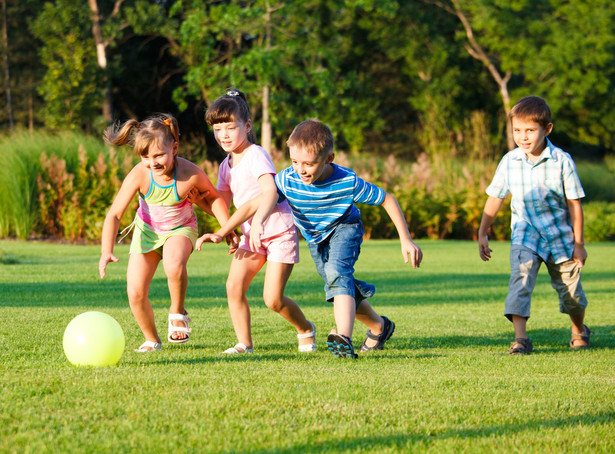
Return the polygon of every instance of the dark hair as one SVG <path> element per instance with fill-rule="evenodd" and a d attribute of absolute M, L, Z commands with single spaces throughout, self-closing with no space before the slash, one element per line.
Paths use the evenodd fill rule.
<path fill-rule="evenodd" d="M 320 156 L 325 156 L 333 151 L 334 143 L 333 134 L 328 126 L 316 119 L 310 119 L 302 122 L 296 126 L 287 141 L 288 147 L 299 147 L 309 152 L 314 153 Z"/>
<path fill-rule="evenodd" d="M 212 126 L 219 123 L 225 123 L 239 121 L 245 124 L 251 120 L 251 116 L 249 106 L 245 94 L 238 90 L 231 88 L 226 93 L 211 104 L 207 110 L 205 115 L 205 119 L 208 125 Z M 252 129 L 247 134 L 248 140 L 252 143 L 256 142 Z"/>
<path fill-rule="evenodd" d="M 510 122 L 514 116 L 539 123 L 542 127 L 546 128 L 551 122 L 551 112 L 545 100 L 536 96 L 528 96 L 519 100 L 514 106 L 508 116 Z"/>
<path fill-rule="evenodd" d="M 117 145 L 121 145 L 128 144 L 132 146 L 136 154 L 140 156 L 144 156 L 148 154 L 149 148 L 152 143 L 158 142 L 165 146 L 170 146 L 179 141 L 179 130 L 177 121 L 171 114 L 155 114 L 140 122 L 136 120 L 129 120 L 121 124 L 119 122 L 107 128 L 104 132 L 103 137 L 106 143 Z"/>

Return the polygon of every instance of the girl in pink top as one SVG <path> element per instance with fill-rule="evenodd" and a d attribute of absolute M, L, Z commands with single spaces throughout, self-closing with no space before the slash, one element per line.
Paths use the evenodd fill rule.
<path fill-rule="evenodd" d="M 262 247 L 257 250 L 250 250 L 251 219 L 241 225 L 243 235 L 231 265 L 226 285 L 229 309 L 238 343 L 224 352 L 228 354 L 253 353 L 250 310 L 246 294 L 251 281 L 267 261 L 263 295 L 266 306 L 278 313 L 293 325 L 297 331 L 300 352 L 310 352 L 316 350 L 314 325 L 306 319 L 298 305 L 283 293 L 294 265 L 299 261 L 298 236 L 289 205 L 285 202 L 277 206 L 260 233 Z M 245 95 L 237 90 L 232 90 L 214 102 L 207 110 L 206 121 L 213 129 L 217 142 L 229 154 L 220 166 L 217 187 L 219 192 L 229 206 L 232 199 L 237 208 L 262 193 L 278 192 L 273 178 L 276 173 L 274 165 L 266 151 L 256 144 L 251 129 L 251 116 Z M 215 235 L 206 234 L 197 240 L 196 247 L 199 251 L 203 242 L 215 240 Z"/>

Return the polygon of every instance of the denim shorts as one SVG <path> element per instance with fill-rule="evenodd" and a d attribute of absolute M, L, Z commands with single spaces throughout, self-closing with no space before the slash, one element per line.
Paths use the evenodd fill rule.
<path fill-rule="evenodd" d="M 531 296 L 534 289 L 539 268 L 544 261 L 532 250 L 524 246 L 512 244 L 510 258 L 511 270 L 511 275 L 509 283 L 509 292 L 505 302 L 505 316 L 510 319 L 513 314 L 529 318 L 530 314 Z M 573 259 L 556 265 L 550 256 L 546 263 L 547 268 L 551 278 L 551 284 L 558 294 L 560 312 L 571 315 L 579 314 L 584 311 L 588 303 L 580 281 L 581 269 Z"/>
<path fill-rule="evenodd" d="M 334 297 L 340 295 L 348 295 L 353 297 L 357 306 L 365 299 L 373 296 L 375 292 L 375 287 L 353 277 L 355 263 L 358 259 L 364 232 L 362 222 L 358 218 L 357 221 L 338 225 L 330 236 L 320 243 L 316 244 L 308 243 L 309 249 L 316 266 L 318 272 L 325 282 L 324 287 L 327 301 L 332 302 Z"/>

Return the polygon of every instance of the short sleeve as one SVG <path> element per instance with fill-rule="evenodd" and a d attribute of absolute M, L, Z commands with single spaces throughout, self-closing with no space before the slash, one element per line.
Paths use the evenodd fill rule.
<path fill-rule="evenodd" d="M 565 159 L 562 170 L 563 176 L 564 190 L 566 199 L 572 200 L 584 198 L 585 194 L 576 170 L 576 167 L 572 158 Z"/>
<path fill-rule="evenodd" d="M 220 165 L 219 167 L 217 184 L 216 186 L 218 191 L 231 191 L 229 180 L 230 167 L 229 164 L 229 156 L 227 156 Z"/>
<path fill-rule="evenodd" d="M 486 189 L 487 194 L 492 197 L 503 199 L 510 193 L 510 191 L 507 179 L 508 159 L 506 155 L 500 162 L 498 166 L 494 176 L 490 184 Z"/>
<path fill-rule="evenodd" d="M 377 186 L 369 183 L 357 176 L 356 179 L 354 195 L 354 202 L 366 204 L 371 205 L 379 205 L 383 203 L 386 195 L 385 191 Z"/>

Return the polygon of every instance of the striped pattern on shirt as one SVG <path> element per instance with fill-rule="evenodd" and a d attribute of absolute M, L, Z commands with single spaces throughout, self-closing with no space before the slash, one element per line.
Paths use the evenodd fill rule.
<path fill-rule="evenodd" d="M 355 172 L 349 169 L 333 164 L 334 169 L 333 174 L 327 180 L 306 185 L 291 166 L 277 174 L 275 180 L 281 200 L 285 199 L 289 202 L 296 225 L 308 243 L 319 243 L 326 239 L 334 230 L 337 225 L 347 222 L 352 222 L 360 217 L 360 212 L 354 203 L 362 203 L 372 205 L 379 205 L 383 203 L 386 194 L 384 190 L 358 177 Z"/>
<path fill-rule="evenodd" d="M 545 261 L 551 256 L 556 263 L 561 263 L 572 258 L 574 247 L 574 238 L 567 200 L 579 199 L 585 196 L 574 162 L 569 154 L 556 147 L 547 139 L 547 146 L 535 163 L 531 162 L 520 148 L 511 151 L 502 158 L 492 182 L 486 190 L 489 196 L 504 199 L 510 192 L 512 196 L 511 205 L 511 243 L 527 247 L 535 252 Z"/>

